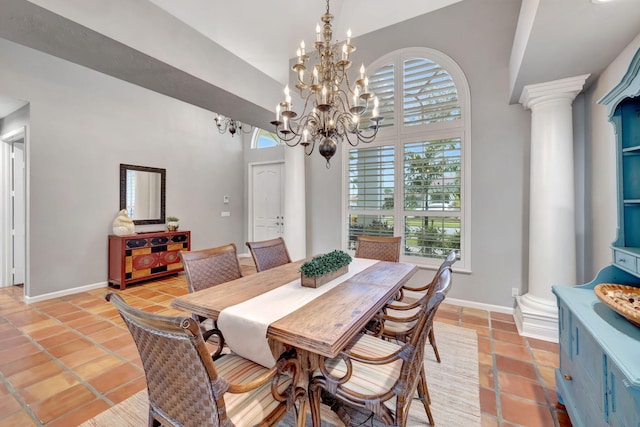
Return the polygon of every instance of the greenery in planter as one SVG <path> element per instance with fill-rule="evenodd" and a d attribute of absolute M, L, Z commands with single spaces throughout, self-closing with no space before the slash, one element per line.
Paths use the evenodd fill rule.
<path fill-rule="evenodd" d="M 178 222 L 179 220 L 179 218 L 174 216 L 168 216 L 167 218 L 167 222 Z"/>
<path fill-rule="evenodd" d="M 319 277 L 348 265 L 352 260 L 351 256 L 343 251 L 335 250 L 334 251 L 320 256 L 314 257 L 313 259 L 302 264 L 299 271 L 306 277 Z"/>

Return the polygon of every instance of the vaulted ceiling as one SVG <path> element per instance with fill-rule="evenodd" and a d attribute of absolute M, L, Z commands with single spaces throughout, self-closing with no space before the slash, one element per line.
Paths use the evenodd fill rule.
<path fill-rule="evenodd" d="M 281 98 L 281 88 L 287 77 L 289 62 L 301 40 L 311 43 L 316 23 L 327 6 L 323 0 L 236 0 L 224 3 L 207 0 L 142 0 L 134 2 L 127 0 L 0 0 L 0 37 L 59 57 L 210 110 L 233 116 L 240 120 L 265 127 L 271 116 L 270 108 Z M 331 0 L 331 13 L 335 15 L 334 38 L 343 39 L 348 26 L 352 29 L 354 38 L 389 26 L 402 32 L 402 21 L 428 14 L 435 10 L 441 13 L 449 8 L 465 8 L 468 4 L 480 2 L 501 18 L 517 21 L 510 66 L 511 78 L 509 84 L 510 102 L 517 102 L 524 85 L 591 73 L 590 83 L 640 32 L 640 10 L 637 0 L 617 0 L 605 3 L 597 0 L 522 0 L 519 16 L 501 16 L 500 0 L 403 0 L 391 3 L 386 0 Z M 455 23 L 452 23 L 449 37 L 455 37 Z M 2 110 L 3 98 L 0 93 L 0 118 L 4 115 Z"/>

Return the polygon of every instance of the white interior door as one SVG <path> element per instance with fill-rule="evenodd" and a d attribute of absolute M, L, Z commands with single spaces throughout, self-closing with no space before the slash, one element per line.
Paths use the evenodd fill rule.
<path fill-rule="evenodd" d="M 260 164 L 252 165 L 251 179 L 252 187 L 252 192 L 251 196 L 252 204 L 252 234 L 249 240 L 258 241 L 272 239 L 283 235 L 284 227 L 283 204 L 283 163 L 271 163 L 269 164 Z"/>

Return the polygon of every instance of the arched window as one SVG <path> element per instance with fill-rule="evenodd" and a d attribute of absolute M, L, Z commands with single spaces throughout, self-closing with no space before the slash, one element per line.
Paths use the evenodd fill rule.
<path fill-rule="evenodd" d="M 271 132 L 258 128 L 256 128 L 253 135 L 251 147 L 253 149 L 258 149 L 265 148 L 274 147 L 280 144 L 277 137 Z"/>
<path fill-rule="evenodd" d="M 440 52 L 424 47 L 396 51 L 381 58 L 368 67 L 370 71 L 370 89 L 378 97 L 383 121 L 376 140 L 370 144 L 361 144 L 348 150 L 344 160 L 347 179 L 345 183 L 345 209 L 347 213 L 344 223 L 346 249 L 355 249 L 356 235 L 403 236 L 402 259 L 414 263 L 438 266 L 452 249 L 458 250 L 460 257 L 457 268 L 470 270 L 469 186 L 470 142 L 470 105 L 468 84 L 462 71 L 452 59 Z"/>

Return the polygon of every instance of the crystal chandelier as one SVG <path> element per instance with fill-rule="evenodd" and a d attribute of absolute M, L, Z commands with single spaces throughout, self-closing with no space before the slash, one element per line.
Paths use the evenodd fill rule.
<path fill-rule="evenodd" d="M 296 73 L 298 81 L 296 85 L 304 102 L 303 110 L 300 116 L 293 111 L 289 86 L 284 87 L 285 101 L 279 103 L 276 108 L 276 120 L 271 122 L 275 126 L 277 136 L 290 147 L 300 144 L 304 147 L 306 155 L 312 155 L 316 144 L 321 155 L 326 159 L 328 169 L 330 160 L 336 151 L 338 142 L 346 141 L 352 146 L 356 146 L 360 142 L 369 143 L 375 139 L 380 123 L 383 119 L 378 113 L 378 101 L 374 94 L 369 92 L 369 80 L 365 75 L 364 64 L 360 69 L 359 77 L 352 86 L 349 81 L 348 71 L 352 64 L 349 56 L 357 49 L 351 43 L 351 30 L 348 31 L 346 41 L 332 43 L 332 25 L 333 16 L 329 12 L 329 0 L 326 0 L 326 13 L 321 16 L 323 27 L 316 25 L 316 40 L 314 44 L 318 62 L 311 66 L 307 64 L 309 57 L 305 51 L 305 44 L 303 40 L 297 52 L 298 61 L 291 69 Z M 369 107 L 371 102 L 373 106 L 369 125 L 362 125 L 359 120 Z"/>
<path fill-rule="evenodd" d="M 253 127 L 249 125 L 243 124 L 240 122 L 230 118 L 222 116 L 219 113 L 215 118 L 216 125 L 220 133 L 223 134 L 228 130 L 232 137 L 238 132 L 249 134 L 253 129 Z"/>

